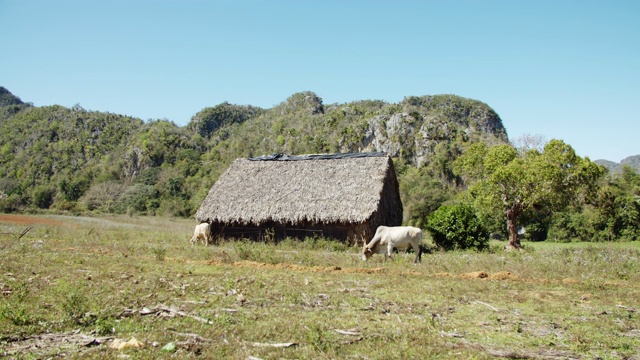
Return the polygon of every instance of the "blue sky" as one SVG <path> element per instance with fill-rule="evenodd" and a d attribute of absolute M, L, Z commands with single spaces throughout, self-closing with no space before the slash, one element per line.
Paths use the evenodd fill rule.
<path fill-rule="evenodd" d="M 454 94 L 488 103 L 500 116 L 512 141 L 525 134 L 562 139 L 573 147 L 580 156 L 617 161 L 640 151 L 640 1 L 498 0 L 463 0 L 441 1 L 375 0 L 201 1 L 189 0 L 67 1 L 0 0 L 0 84 L 22 99 L 40 106 L 57 104 L 68 107 L 79 104 L 86 109 L 130 115 L 144 120 L 165 118 L 183 126 L 202 108 L 226 102 L 271 108 L 298 91 L 314 91 L 327 104 L 372 99 L 398 102 L 407 96 Z"/>

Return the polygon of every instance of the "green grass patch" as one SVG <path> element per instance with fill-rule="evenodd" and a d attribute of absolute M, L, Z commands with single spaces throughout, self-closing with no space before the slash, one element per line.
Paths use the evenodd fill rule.
<path fill-rule="evenodd" d="M 490 251 L 433 252 L 423 255 L 422 265 L 413 265 L 413 254 L 398 253 L 386 263 L 381 255 L 362 263 L 360 249 L 320 238 L 263 243 L 224 240 L 217 246 L 190 246 L 189 239 L 195 222 L 185 220 L 128 217 L 80 218 L 51 217 L 57 224 L 38 224 L 19 240 L 2 238 L 0 250 L 0 355 L 18 358 L 43 358 L 65 356 L 76 358 L 116 358 L 122 355 L 137 359 L 178 358 L 218 358 L 245 359 L 251 356 L 264 359 L 337 358 L 400 359 L 412 358 L 591 358 L 624 359 L 638 354 L 640 272 L 638 243 L 590 244 L 526 243 L 524 252 L 502 252 L 502 243 L 491 242 Z M 146 345 L 141 348 L 110 349 L 113 339 L 138 339 Z M 171 352 L 161 350 L 169 342 L 176 346 Z M 0 223 L 4 227 L 20 231 L 20 226 Z"/>

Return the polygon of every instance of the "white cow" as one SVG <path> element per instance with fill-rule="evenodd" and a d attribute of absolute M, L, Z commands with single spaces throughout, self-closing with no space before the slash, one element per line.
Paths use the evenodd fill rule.
<path fill-rule="evenodd" d="M 392 254 L 394 248 L 405 249 L 410 245 L 416 253 L 414 264 L 421 262 L 421 254 L 420 245 L 422 238 L 422 231 L 418 228 L 407 226 L 391 227 L 383 226 L 379 226 L 376 231 L 375 235 L 369 243 L 364 245 L 362 257 L 364 261 L 376 254 L 385 254 L 385 261 L 387 257 L 391 258 Z"/>
<path fill-rule="evenodd" d="M 211 226 L 207 223 L 205 222 L 200 224 L 195 227 L 194 234 L 190 241 L 191 245 L 195 245 L 198 241 L 201 238 L 204 242 L 205 246 L 211 243 L 212 243 Z"/>

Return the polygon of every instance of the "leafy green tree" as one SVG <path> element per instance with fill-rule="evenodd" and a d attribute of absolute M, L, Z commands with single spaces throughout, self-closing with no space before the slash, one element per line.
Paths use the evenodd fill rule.
<path fill-rule="evenodd" d="M 619 177 L 617 182 L 619 187 L 628 194 L 635 197 L 640 197 L 640 175 L 635 169 L 628 165 L 623 165 L 620 177 Z"/>
<path fill-rule="evenodd" d="M 520 223 L 526 226 L 526 231 L 524 235 L 524 238 L 530 241 L 543 241 L 547 239 L 549 227 L 552 220 L 552 213 L 549 208 L 543 208 L 538 207 L 534 208 L 531 208 L 523 212 Z M 507 229 L 502 226 L 503 231 Z M 504 221 L 500 222 L 504 225 Z"/>
<path fill-rule="evenodd" d="M 18 211 L 23 205 L 23 203 L 19 195 L 14 193 L 8 196 L 0 193 L 0 212 L 10 213 Z"/>
<path fill-rule="evenodd" d="M 506 218 L 510 247 L 521 248 L 518 236 L 518 221 L 523 212 L 533 208 L 547 207 L 559 211 L 577 203 L 581 199 L 591 196 L 595 192 L 598 180 L 604 173 L 604 169 L 586 158 L 581 159 L 569 145 L 560 140 L 551 140 L 544 147 L 543 152 L 534 149 L 520 152 L 510 145 L 499 145 L 489 148 L 483 143 L 475 143 L 460 157 L 454 163 L 454 168 L 457 173 L 465 176 L 469 182 L 468 194 L 477 208 L 483 208 L 488 213 L 495 212 L 500 213 Z"/>
<path fill-rule="evenodd" d="M 33 196 L 33 204 L 42 209 L 48 209 L 52 205 L 55 194 L 55 190 L 48 186 L 39 186 L 34 189 Z"/>
<path fill-rule="evenodd" d="M 221 127 L 227 125 L 234 123 L 242 123 L 249 119 L 260 115 L 263 111 L 260 107 L 235 105 L 224 102 L 213 107 L 208 107 L 203 109 L 192 117 L 191 121 L 188 126 L 191 130 L 205 138 L 209 138 L 211 134 Z"/>
<path fill-rule="evenodd" d="M 595 230 L 591 223 L 590 218 L 585 212 L 556 212 L 552 217 L 548 232 L 548 239 L 559 242 L 593 241 L 596 237 Z"/>
<path fill-rule="evenodd" d="M 401 197 L 406 216 L 404 222 L 410 225 L 418 227 L 422 227 L 428 216 L 430 214 L 439 208 L 445 202 L 453 197 L 453 191 L 443 182 L 428 175 L 425 167 L 416 168 L 418 167 L 405 166 L 403 170 L 398 177 Z"/>
<path fill-rule="evenodd" d="M 481 221 L 477 216 L 473 207 L 465 204 L 458 204 L 454 205 L 444 205 L 427 217 L 426 229 L 430 232 L 434 240 L 435 244 L 447 250 L 456 249 L 474 249 L 481 250 L 487 247 L 489 239 L 488 232 Z"/>
<path fill-rule="evenodd" d="M 70 202 L 77 201 L 84 193 L 89 187 L 89 181 L 85 178 L 71 180 L 63 179 L 59 182 L 59 188 L 60 192 L 65 200 Z"/>
<path fill-rule="evenodd" d="M 159 206 L 158 201 L 158 192 L 153 186 L 141 184 L 135 184 L 125 190 L 122 194 L 116 201 L 114 205 L 114 209 L 116 212 L 123 213 L 130 211 L 141 213 L 156 209 Z"/>
<path fill-rule="evenodd" d="M 608 183 L 601 187 L 594 202 L 598 215 L 594 225 L 599 232 L 600 239 L 604 241 L 609 241 L 614 239 L 635 240 L 640 239 L 640 175 L 635 170 L 628 166 L 624 166 L 621 173 L 614 174 Z"/>

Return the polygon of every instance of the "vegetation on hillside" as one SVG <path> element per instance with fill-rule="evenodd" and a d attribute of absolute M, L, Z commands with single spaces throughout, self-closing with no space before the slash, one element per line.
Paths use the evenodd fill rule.
<path fill-rule="evenodd" d="M 68 108 L 59 105 L 36 107 L 24 102 L 4 88 L 0 88 L 0 212 L 52 210 L 56 211 L 149 214 L 189 217 L 195 212 L 211 186 L 235 158 L 277 153 L 291 154 L 384 151 L 394 158 L 405 212 L 404 223 L 424 228 L 428 216 L 444 204 L 463 202 L 467 184 L 453 166 L 455 160 L 475 146 L 510 148 L 505 128 L 496 112 L 484 103 L 454 95 L 410 96 L 397 103 L 369 100 L 340 104 L 324 104 L 319 96 L 312 92 L 297 93 L 270 109 L 224 103 L 198 111 L 184 128 L 164 119 L 147 121 L 116 114 L 86 110 L 78 105 Z M 570 235 L 572 239 L 584 240 L 596 233 L 595 240 L 638 239 L 638 195 L 635 171 L 628 172 L 604 176 L 595 190 L 598 195 L 564 208 L 563 216 L 547 205 L 522 213 L 518 226 L 528 227 L 532 240 L 544 240 L 550 232 L 554 239 L 563 235 L 559 230 L 567 224 L 583 230 L 587 222 L 593 231 Z M 492 232 L 505 234 L 505 228 L 497 220 L 481 216 Z M 476 206 L 479 216 L 482 209 Z"/>
<path fill-rule="evenodd" d="M 0 85 L 0 121 L 9 117 L 15 114 L 21 110 L 31 107 L 31 104 L 24 103 L 20 98 L 14 95 L 8 90 Z"/>

